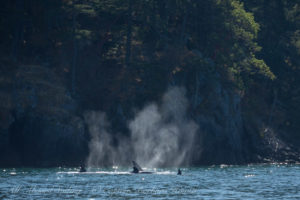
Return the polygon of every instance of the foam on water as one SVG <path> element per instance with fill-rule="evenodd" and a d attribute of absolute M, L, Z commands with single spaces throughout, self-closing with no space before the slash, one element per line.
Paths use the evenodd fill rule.
<path fill-rule="evenodd" d="M 55 173 L 60 174 L 98 174 L 115 175 L 120 175 L 133 174 L 129 171 L 91 171 L 83 172 L 79 172 L 79 170 L 77 171 L 60 171 Z M 152 174 L 163 175 L 174 175 L 178 174 L 176 172 L 168 171 L 151 171 L 151 170 L 149 171 L 154 173 Z"/>
<path fill-rule="evenodd" d="M 56 172 L 59 174 L 103 174 L 112 175 L 116 175 L 121 174 L 119 175 L 126 174 L 131 174 L 130 172 L 114 171 L 92 171 L 88 172 L 90 171 L 85 172 L 73 171 L 69 171 L 67 172 Z"/>
<path fill-rule="evenodd" d="M 113 167 L 115 168 L 88 168 L 88 172 L 80 173 L 78 168 L 50 168 L 36 169 L 32 168 L 6 169 L 0 169 L 0 199 L 88 199 L 92 198 L 97 199 L 152 199 L 156 198 L 163 199 L 236 199 L 267 199 L 271 200 L 278 199 L 290 200 L 295 199 L 300 199 L 300 165 L 282 165 L 278 164 L 270 165 L 262 165 L 234 166 L 215 166 L 196 168 L 182 168 L 182 176 L 178 176 L 176 168 L 163 169 L 159 168 L 146 170 L 156 172 L 153 174 L 130 174 L 131 168 Z"/>

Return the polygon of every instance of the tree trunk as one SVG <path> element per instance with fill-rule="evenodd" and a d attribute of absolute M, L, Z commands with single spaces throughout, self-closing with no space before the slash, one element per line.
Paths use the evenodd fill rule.
<path fill-rule="evenodd" d="M 16 12 L 15 16 L 16 18 L 15 20 L 17 21 L 14 28 L 15 30 L 13 38 L 11 54 L 12 59 L 16 62 L 18 61 L 18 54 L 20 46 L 22 41 L 23 35 L 23 21 L 22 17 L 24 12 L 24 0 L 18 0 L 16 3 L 16 8 L 15 12 Z"/>
<path fill-rule="evenodd" d="M 75 96 L 76 96 L 76 74 L 77 60 L 78 50 L 78 46 L 76 38 L 76 14 L 73 10 L 73 50 L 72 67 L 72 75 L 71 79 L 72 79 L 71 87 L 72 95 Z"/>
<path fill-rule="evenodd" d="M 131 49 L 132 32 L 132 0 L 128 0 L 128 18 L 127 33 L 126 50 L 125 63 L 126 67 L 129 67 L 130 65 Z"/>

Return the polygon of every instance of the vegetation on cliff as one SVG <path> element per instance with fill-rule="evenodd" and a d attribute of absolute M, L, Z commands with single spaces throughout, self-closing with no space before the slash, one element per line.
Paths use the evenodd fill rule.
<path fill-rule="evenodd" d="M 128 130 L 128 120 L 133 118 L 136 111 L 150 102 L 159 101 L 170 85 L 184 86 L 189 104 L 188 109 L 189 117 L 194 119 L 202 128 L 200 136 L 195 138 L 206 148 L 194 156 L 195 163 L 215 163 L 226 153 L 232 156 L 226 160 L 232 163 L 257 161 L 257 157 L 269 157 L 281 144 L 283 151 L 300 151 L 295 147 L 300 145 L 300 90 L 300 4 L 295 0 L 258 0 L 254 1 L 232 0 L 93 0 L 6 0 L 1 2 L 0 40 L 0 149 L 15 156 L 21 161 L 27 155 L 34 161 L 47 156 L 39 155 L 33 158 L 26 154 L 16 147 L 23 141 L 30 144 L 32 140 L 25 140 L 28 129 L 43 133 L 42 139 L 47 140 L 45 128 L 54 127 L 53 134 L 63 134 L 50 141 L 62 148 L 60 137 L 66 138 L 70 141 L 69 152 L 84 152 L 76 160 L 84 160 L 87 153 L 86 147 L 88 138 L 83 120 L 84 112 L 88 110 L 100 110 L 106 112 L 115 134 L 113 141 L 117 146 L 119 133 L 130 137 Z M 44 128 L 32 128 L 31 124 L 38 123 L 42 120 L 46 124 Z M 3 163 L 8 162 L 4 155 L 0 154 Z M 59 164 L 68 156 L 57 158 Z M 51 154 L 55 161 L 55 153 L 60 154 L 58 150 Z M 219 136 L 220 130 L 224 130 L 224 136 Z M 29 127 L 19 125 L 26 122 Z M 23 137 L 15 144 L 16 138 Z M 236 137 L 241 143 L 235 144 Z M 269 148 L 270 144 L 275 141 L 274 145 Z"/>

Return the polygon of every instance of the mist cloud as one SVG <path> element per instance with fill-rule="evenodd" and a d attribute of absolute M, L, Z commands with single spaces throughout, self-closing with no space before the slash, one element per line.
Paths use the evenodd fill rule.
<path fill-rule="evenodd" d="M 194 137 L 198 129 L 197 124 L 193 121 L 188 119 L 187 114 L 188 102 L 185 96 L 185 89 L 181 87 L 171 87 L 163 96 L 160 104 L 156 103 L 152 103 L 144 107 L 141 111 L 137 112 L 134 118 L 128 122 L 128 126 L 130 133 L 130 138 L 118 138 L 118 145 L 113 144 L 113 135 L 109 130 L 109 124 L 103 112 L 96 112 L 94 111 L 85 113 L 85 117 L 91 136 L 91 141 L 89 145 L 90 153 L 86 163 L 90 166 L 101 166 L 109 164 L 121 164 L 128 163 L 132 160 L 135 160 L 143 166 L 151 167 L 164 166 L 178 166 L 184 164 L 189 164 L 190 156 Z"/>

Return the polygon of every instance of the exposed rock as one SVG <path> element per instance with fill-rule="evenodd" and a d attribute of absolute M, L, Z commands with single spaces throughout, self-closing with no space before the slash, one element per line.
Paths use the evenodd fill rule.
<path fill-rule="evenodd" d="M 196 163 L 203 164 L 215 164 L 230 163 L 232 164 L 244 162 L 242 145 L 243 129 L 243 124 L 240 105 L 241 99 L 240 95 L 226 89 L 218 82 L 211 82 L 203 76 L 201 79 L 196 81 L 197 86 L 196 87 L 195 96 L 191 95 L 192 99 L 194 99 L 193 116 L 200 128 L 198 135 L 198 140 L 195 145 L 196 145 L 195 152 L 197 152 L 195 156 Z"/>
<path fill-rule="evenodd" d="M 281 140 L 273 131 L 267 130 L 262 138 L 261 135 L 261 130 L 264 126 L 262 119 L 256 115 L 246 115 L 242 109 L 242 103 L 243 97 L 241 92 L 229 85 L 226 85 L 215 71 L 206 71 L 200 68 L 193 74 L 179 74 L 172 79 L 173 84 L 184 84 L 187 89 L 191 116 L 200 128 L 194 143 L 194 153 L 192 162 L 196 165 L 225 164 L 237 164 L 259 162 L 300 162 L 300 154 L 299 149 L 288 145 Z"/>
<path fill-rule="evenodd" d="M 10 74 L 2 74 L 0 85 L 4 88 L 10 88 L 7 90 L 1 90 L 0 95 L 1 116 L 5 116 L 0 122 L 0 165 L 5 166 L 14 166 L 18 165 L 31 166 L 54 166 L 66 164 L 73 164 L 82 162 L 87 152 L 87 144 L 84 125 L 83 121 L 75 115 L 76 109 L 76 105 L 68 93 L 61 80 L 49 69 L 43 66 L 34 66 L 33 65 L 16 67 Z"/>
<path fill-rule="evenodd" d="M 84 122 L 77 114 L 77 105 L 68 92 L 64 82 L 50 69 L 43 66 L 12 66 L 11 70 L 2 70 L 6 66 L 1 65 L 0 81 L 0 166 L 43 166 L 78 165 L 86 159 L 88 152 L 88 137 Z M 253 162 L 283 162 L 294 163 L 300 161 L 299 149 L 287 144 L 278 138 L 273 130 L 264 126 L 263 120 L 255 115 L 245 113 L 241 106 L 243 97 L 239 91 L 223 83 L 218 73 L 212 70 L 196 70 L 196 73 L 176 72 L 169 82 L 175 85 L 182 85 L 186 88 L 189 108 L 187 117 L 193 119 L 199 127 L 193 145 L 192 161 L 188 162 L 196 165 L 211 164 L 237 164 Z M 115 112 L 111 112 L 114 129 L 122 132 L 122 137 L 113 137 L 116 144 L 125 137 L 130 137 L 125 131 L 127 122 L 133 117 L 128 114 L 136 102 L 132 102 L 133 105 L 124 106 L 116 103 Z"/>

